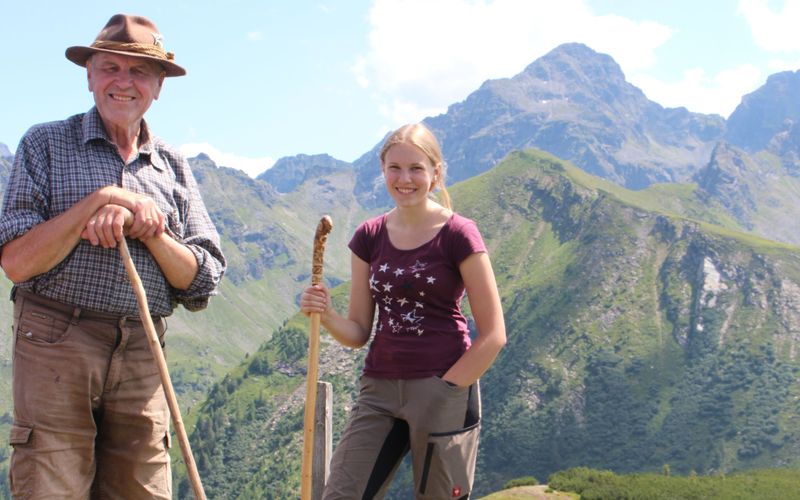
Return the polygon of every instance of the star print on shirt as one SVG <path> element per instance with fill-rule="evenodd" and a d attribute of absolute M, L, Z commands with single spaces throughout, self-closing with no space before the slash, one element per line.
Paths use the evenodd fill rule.
<path fill-rule="evenodd" d="M 417 260 L 414 265 L 409 268 L 411 272 L 417 272 L 423 270 L 427 267 L 427 263 L 419 262 L 421 261 Z"/>
<path fill-rule="evenodd" d="M 429 287 L 436 286 L 438 278 L 435 268 L 428 263 L 418 259 L 411 265 L 400 262 L 388 261 L 381 263 L 376 263 L 369 281 L 369 286 L 375 300 L 379 304 L 381 320 L 379 329 L 383 334 L 406 335 L 422 335 L 425 331 L 424 325 L 427 317 L 427 291 L 419 288 L 431 289 Z"/>
<path fill-rule="evenodd" d="M 413 310 L 410 312 L 402 315 L 401 317 L 403 321 L 412 323 L 418 323 L 424 319 L 424 317 L 420 317 L 416 316 L 416 310 Z"/>

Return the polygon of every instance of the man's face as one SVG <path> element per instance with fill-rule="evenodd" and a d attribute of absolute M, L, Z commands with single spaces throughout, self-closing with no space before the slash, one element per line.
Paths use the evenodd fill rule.
<path fill-rule="evenodd" d="M 97 52 L 86 62 L 89 90 L 93 93 L 96 106 L 106 126 L 129 128 L 137 125 L 154 100 L 158 98 L 165 75 L 162 67 L 154 62 L 142 58 Z"/>

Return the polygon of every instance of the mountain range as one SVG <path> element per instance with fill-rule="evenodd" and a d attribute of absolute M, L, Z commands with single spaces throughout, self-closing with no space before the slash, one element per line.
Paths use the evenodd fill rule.
<path fill-rule="evenodd" d="M 530 474 L 541 477 L 565 467 L 584 465 L 624 472 L 659 469 L 666 464 L 677 473 L 720 473 L 756 467 L 797 466 L 800 453 L 799 397 L 800 283 L 798 162 L 800 107 L 796 102 L 800 72 L 778 73 L 748 96 L 728 119 L 659 106 L 628 82 L 613 59 L 578 43 L 559 46 L 510 79 L 490 80 L 444 114 L 424 120 L 442 141 L 456 210 L 477 221 L 489 246 L 502 295 L 510 342 L 483 381 L 484 423 L 477 491 L 485 494 L 511 478 Z M 220 231 L 230 268 L 207 313 L 191 314 L 180 311 L 171 319 L 168 357 L 205 484 L 215 498 L 282 498 L 296 494 L 299 472 L 306 324 L 296 313 L 296 295 L 309 278 L 312 235 L 318 218 L 329 213 L 335 221 L 326 256 L 326 280 L 335 290 L 338 307 L 345 308 L 349 263 L 346 243 L 359 221 L 386 208 L 389 201 L 380 182 L 379 144 L 351 164 L 325 155 L 285 157 L 255 179 L 200 156 L 189 159 L 212 217 Z M 334 383 L 336 438 L 352 401 L 363 352 L 344 349 L 323 336 L 322 377 Z M 9 379 L 10 339 L 0 337 L 0 432 L 10 424 Z M 402 469 L 391 498 L 407 498 L 408 470 Z M 4 190 L 11 161 L 0 154 L 0 190 Z M 185 481 L 179 481 L 178 496 L 189 495 Z M 3 318 L 10 318 L 9 303 L 0 303 Z M 11 285 L 0 279 L 0 294 Z"/>

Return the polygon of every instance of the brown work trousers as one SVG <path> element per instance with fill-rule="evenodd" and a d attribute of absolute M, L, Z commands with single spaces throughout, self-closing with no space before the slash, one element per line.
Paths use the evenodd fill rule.
<path fill-rule="evenodd" d="M 16 499 L 171 499 L 171 476 L 169 456 L 169 413 L 157 366 L 150 351 L 146 334 L 138 318 L 122 318 L 85 311 L 20 290 L 15 296 L 14 313 L 13 391 L 14 419 L 9 441 L 13 448 L 9 472 L 11 494 Z M 166 325 L 162 318 L 153 320 L 162 343 Z"/>
<path fill-rule="evenodd" d="M 384 497 L 396 470 L 405 455 L 411 451 L 415 499 L 469 499 L 472 489 L 478 448 L 480 425 L 480 396 L 478 382 L 467 388 L 455 386 L 438 377 L 405 380 L 399 379 L 381 379 L 363 376 L 359 395 L 344 432 L 333 454 L 330 474 L 323 493 L 323 500 L 379 499 Z"/>

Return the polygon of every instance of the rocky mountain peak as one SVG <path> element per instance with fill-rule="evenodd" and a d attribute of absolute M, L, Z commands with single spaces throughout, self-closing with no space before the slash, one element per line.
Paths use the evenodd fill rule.
<path fill-rule="evenodd" d="M 727 124 L 726 140 L 750 152 L 754 152 L 766 149 L 769 143 L 775 135 L 788 130 L 796 123 L 800 122 L 800 101 L 797 97 L 800 93 L 800 71 L 787 71 L 771 75 L 765 84 L 753 92 L 744 96 L 740 104 L 729 117 Z"/>
<path fill-rule="evenodd" d="M 640 100 L 647 99 L 640 90 L 626 82 L 624 74 L 618 64 L 608 55 L 596 52 L 587 46 L 579 43 L 568 43 L 557 47 L 547 54 L 529 65 L 525 70 L 514 78 L 520 83 L 524 82 L 531 83 L 538 82 L 537 94 L 543 98 L 554 90 L 559 92 L 552 97 L 578 97 L 582 95 L 586 98 L 595 98 L 606 104 L 614 104 L 619 102 L 620 98 Z"/>
<path fill-rule="evenodd" d="M 446 113 L 425 120 L 440 139 L 449 168 L 448 177 L 450 183 L 460 181 L 490 169 L 512 151 L 532 147 L 540 149 L 572 162 L 586 171 L 633 189 L 640 189 L 656 182 L 684 182 L 707 162 L 714 144 L 724 133 L 724 120 L 721 116 L 691 113 L 684 108 L 667 109 L 648 99 L 640 89 L 627 82 L 619 66 L 610 56 L 596 52 L 583 44 L 572 43 L 561 45 L 532 63 L 514 77 L 487 81 L 463 101 L 450 106 Z M 380 184 L 374 181 L 379 174 L 377 156 L 374 150 L 355 162 L 358 178 L 359 198 L 369 207 L 381 202 Z"/>
<path fill-rule="evenodd" d="M 716 200 L 725 207 L 740 221 L 748 220 L 750 215 L 755 209 L 755 202 L 749 185 L 742 180 L 749 177 L 752 169 L 748 164 L 746 154 L 739 149 L 721 140 L 715 148 L 708 164 L 695 175 L 694 179 L 698 186 L 707 196 Z"/>
<path fill-rule="evenodd" d="M 787 174 L 796 177 L 800 177 L 800 122 L 790 122 L 786 124 L 786 129 L 776 134 L 770 141 L 767 146 L 767 150 L 777 155 L 781 158 L 783 166 Z"/>
<path fill-rule="evenodd" d="M 291 192 L 308 179 L 316 177 L 321 177 L 340 170 L 351 168 L 351 164 L 337 159 L 327 154 L 310 155 L 300 154 L 295 156 L 281 158 L 269 169 L 259 175 L 256 179 L 265 181 L 272 185 L 277 191 L 284 193 Z"/>

